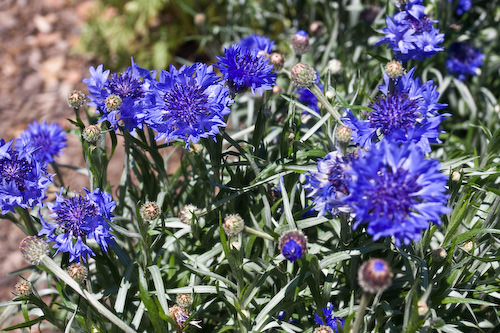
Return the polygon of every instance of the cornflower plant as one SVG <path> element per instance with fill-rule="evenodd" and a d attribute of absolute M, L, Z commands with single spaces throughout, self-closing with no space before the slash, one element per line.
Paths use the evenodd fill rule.
<path fill-rule="evenodd" d="M 27 233 L 19 249 L 30 264 L 21 271 L 32 274 L 16 285 L 15 299 L 4 303 L 0 321 L 5 329 L 37 327 L 41 330 L 104 332 L 352 332 L 498 332 L 500 194 L 498 190 L 500 126 L 498 122 L 499 58 L 489 53 L 499 44 L 485 45 L 481 52 L 463 38 L 488 38 L 492 22 L 484 18 L 492 6 L 417 0 L 377 6 L 347 6 L 348 1 L 313 3 L 306 9 L 300 1 L 275 1 L 266 8 L 261 1 L 245 7 L 233 0 L 220 4 L 229 26 L 208 21 L 200 30 L 213 32 L 207 47 L 213 61 L 205 63 L 182 59 L 166 68 L 143 68 L 134 59 L 123 72 L 113 72 L 105 63 L 92 66 L 86 79 L 87 92 L 72 92 L 67 100 L 74 111 L 73 128 L 66 133 L 57 124 L 33 123 L 18 139 L 0 142 L 1 214 Z M 69 134 L 79 136 L 87 168 L 75 168 L 89 176 L 87 189 L 62 183 L 57 160 Z M 119 183 L 107 179 L 108 166 L 117 149 L 125 153 Z M 461 28 L 450 28 L 451 20 L 460 20 Z M 16 311 L 25 318 L 12 323 Z M 255 21 L 265 34 L 255 34 Z M 59 194 L 49 195 L 50 184 Z"/>

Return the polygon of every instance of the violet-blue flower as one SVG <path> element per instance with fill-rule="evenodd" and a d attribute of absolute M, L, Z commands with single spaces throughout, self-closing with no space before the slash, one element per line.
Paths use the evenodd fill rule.
<path fill-rule="evenodd" d="M 158 132 L 156 139 L 163 139 L 167 141 L 180 139 L 185 141 L 185 147 L 188 148 L 190 142 L 196 143 L 202 138 L 213 137 L 220 132 L 219 128 L 227 126 L 224 117 L 230 113 L 229 106 L 234 102 L 229 96 L 229 90 L 220 81 L 211 67 L 200 63 L 196 63 L 190 66 L 183 66 L 177 70 L 174 66 L 170 66 L 170 71 L 161 71 L 159 80 L 152 91 L 150 110 L 150 115 L 147 122 Z"/>
<path fill-rule="evenodd" d="M 415 142 L 426 152 L 431 152 L 430 143 L 438 143 L 439 129 L 440 122 L 449 114 L 439 114 L 437 111 L 447 106 L 446 104 L 438 103 L 439 94 L 432 80 L 422 84 L 420 80 L 413 78 L 414 68 L 406 74 L 396 79 L 391 79 L 384 73 L 385 84 L 378 87 L 383 95 L 379 97 L 369 106 L 372 110 L 368 115 L 367 120 L 358 120 L 351 111 L 347 111 L 347 116 L 342 119 L 346 125 L 353 131 L 353 141 L 364 148 L 384 138 L 399 142 Z"/>
<path fill-rule="evenodd" d="M 244 50 L 256 50 L 264 54 L 270 54 L 274 45 L 274 41 L 272 41 L 268 38 L 264 36 L 256 34 L 252 34 L 239 41 L 240 47 Z"/>
<path fill-rule="evenodd" d="M 472 5 L 472 1 L 470 0 L 459 0 L 457 6 L 456 10 L 456 14 L 460 16 L 471 9 Z M 454 0 L 449 0 L 449 2 L 452 2 Z"/>
<path fill-rule="evenodd" d="M 273 65 L 269 63 L 269 59 L 265 55 L 260 55 L 258 50 L 254 49 L 245 49 L 237 44 L 233 44 L 230 48 L 226 49 L 223 57 L 218 57 L 218 61 L 217 66 L 228 86 L 233 93 L 240 93 L 250 89 L 254 93 L 262 94 L 264 90 L 271 90 L 275 83 L 276 75 L 273 71 Z"/>
<path fill-rule="evenodd" d="M 114 237 L 111 233 L 111 229 L 107 222 L 112 220 L 113 216 L 112 212 L 116 206 L 116 202 L 112 199 L 111 195 L 98 189 L 91 191 L 84 188 L 85 194 L 79 194 L 69 197 L 64 197 L 61 192 L 57 197 L 55 203 L 48 203 L 47 205 L 52 213 L 48 216 L 53 219 L 53 223 L 48 223 L 41 215 L 41 220 L 42 228 L 39 233 L 39 236 L 46 235 L 49 242 L 55 242 L 54 247 L 59 252 L 68 252 L 70 256 L 68 260 L 78 262 L 82 259 L 85 263 L 89 256 L 95 256 L 93 250 L 86 244 L 88 240 L 93 239 L 106 253 L 108 245 L 112 243 Z"/>
<path fill-rule="evenodd" d="M 121 124 L 125 130 L 133 131 L 137 128 L 142 128 L 144 120 L 147 114 L 145 103 L 145 98 L 152 81 L 154 81 L 155 72 L 151 72 L 138 66 L 132 59 L 132 64 L 122 73 L 112 73 L 110 77 L 110 70 L 103 71 L 103 65 L 100 65 L 96 68 L 90 66 L 90 77 L 82 81 L 87 84 L 90 94 L 89 98 L 91 102 L 90 105 L 98 106 L 98 110 L 101 114 L 101 121 L 108 120 L 116 130 Z M 110 103 L 110 99 L 115 99 Z"/>
<path fill-rule="evenodd" d="M 42 204 L 42 201 L 45 197 L 45 192 L 48 186 L 51 182 L 51 176 L 47 174 L 44 163 L 43 163 L 33 155 L 33 148 L 20 145 L 14 149 L 13 140 L 6 143 L 3 139 L 0 139 L 0 204 L 1 214 L 5 214 L 10 211 L 14 211 L 14 207 L 32 208 L 36 205 Z"/>
<path fill-rule="evenodd" d="M 443 51 L 443 47 L 438 45 L 444 41 L 444 34 L 439 33 L 439 29 L 434 28 L 433 25 L 436 21 L 429 19 L 425 13 L 425 8 L 422 4 L 422 0 L 416 0 L 401 6 L 401 10 L 391 17 L 387 16 L 386 21 L 387 26 L 382 30 L 386 35 L 377 44 L 386 44 L 394 50 L 397 59 L 404 61 L 412 59 L 421 60 L 441 51 Z"/>
<path fill-rule="evenodd" d="M 66 137 L 65 133 L 60 125 L 56 123 L 38 123 L 35 120 L 32 124 L 28 124 L 28 129 L 24 130 L 20 135 L 19 141 L 15 144 L 20 148 L 23 146 L 29 147 L 29 149 L 33 150 L 34 157 L 45 164 L 54 162 L 54 158 L 58 156 L 66 145 Z"/>
<path fill-rule="evenodd" d="M 317 324 L 327 326 L 329 327 L 336 333 L 338 332 L 338 326 L 343 327 L 345 322 L 345 318 L 341 317 L 333 316 L 333 304 L 330 303 L 327 307 L 323 308 L 322 309 L 323 314 L 325 319 L 325 322 L 316 312 L 314 320 Z"/>
<path fill-rule="evenodd" d="M 447 177 L 440 172 L 440 165 L 437 160 L 426 159 L 422 150 L 414 144 L 400 144 L 383 140 L 379 145 L 371 145 L 370 150 L 352 162 L 352 167 L 348 172 L 351 176 L 348 180 L 350 195 L 343 200 L 351 207 L 355 221 L 353 227 L 357 228 L 361 225 L 366 225 L 366 232 L 372 236 L 375 241 L 383 237 L 394 237 L 397 246 L 419 240 L 421 236 L 421 232 L 429 227 L 429 222 L 441 225 L 441 215 L 450 211 L 447 205 L 448 196 L 446 190 Z"/>
<path fill-rule="evenodd" d="M 450 45 L 448 57 L 446 61 L 446 67 L 448 71 L 458 77 L 459 80 L 463 80 L 469 75 L 476 76 L 480 66 L 482 66 L 485 55 L 481 53 L 480 49 L 474 48 L 470 43 L 464 42 L 462 43 L 454 43 Z"/>
<path fill-rule="evenodd" d="M 341 199 L 349 194 L 349 190 L 345 172 L 346 169 L 350 168 L 350 164 L 353 157 L 344 158 L 340 152 L 334 151 L 327 154 L 324 158 L 319 160 L 317 164 L 317 171 L 313 172 L 309 172 L 305 175 L 303 183 L 308 197 L 311 198 L 314 204 L 313 208 L 318 211 L 320 216 L 328 212 L 335 215 L 340 211 L 346 211 L 346 205 Z"/>

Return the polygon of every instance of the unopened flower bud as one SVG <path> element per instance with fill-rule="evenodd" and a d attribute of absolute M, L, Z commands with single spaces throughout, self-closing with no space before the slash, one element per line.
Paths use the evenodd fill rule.
<path fill-rule="evenodd" d="M 94 144 L 96 144 L 99 139 L 101 135 L 101 130 L 99 126 L 97 125 L 90 125 L 86 127 L 85 127 L 82 133 L 82 135 L 83 139 L 89 143 Z"/>
<path fill-rule="evenodd" d="M 327 326 L 323 325 L 321 326 L 316 328 L 313 333 L 332 333 L 335 331 L 331 330 L 333 329 Z"/>
<path fill-rule="evenodd" d="M 333 100 L 334 96 L 335 98 L 335 94 L 332 90 L 328 90 L 327 92 L 326 90 L 325 96 L 327 99 L 332 100 Z"/>
<path fill-rule="evenodd" d="M 453 172 L 451 176 L 452 181 L 457 182 L 459 182 L 461 177 L 461 175 L 459 171 L 453 171 Z"/>
<path fill-rule="evenodd" d="M 85 266 L 78 263 L 72 263 L 67 269 L 68 275 L 80 284 L 84 282 L 86 279 L 88 275 L 88 271 L 86 267 Z"/>
<path fill-rule="evenodd" d="M 369 24 L 373 23 L 373 22 L 379 13 L 381 9 L 380 7 L 372 5 L 369 5 L 369 6 L 362 10 L 360 14 L 360 18 Z"/>
<path fill-rule="evenodd" d="M 82 91 L 78 90 L 74 90 L 69 93 L 69 94 L 67 98 L 68 105 L 73 108 L 76 109 L 80 108 L 85 102 L 86 101 L 86 97 L 84 93 Z"/>
<path fill-rule="evenodd" d="M 394 60 L 392 60 L 385 65 L 385 71 L 388 76 L 392 79 L 398 78 L 399 77 L 404 73 L 404 69 L 401 62 Z"/>
<path fill-rule="evenodd" d="M 301 63 L 296 63 L 291 70 L 291 79 L 295 85 L 301 88 L 308 88 L 315 84 L 317 80 L 317 73 L 314 68 L 307 64 Z"/>
<path fill-rule="evenodd" d="M 464 243 L 463 243 L 462 247 L 464 251 L 470 252 L 473 248 L 473 244 L 472 240 L 469 240 Z"/>
<path fill-rule="evenodd" d="M 313 21 L 309 26 L 309 32 L 313 35 L 319 35 L 323 32 L 324 28 L 324 26 L 322 22 L 320 21 Z"/>
<path fill-rule="evenodd" d="M 157 203 L 155 202 L 150 202 L 148 201 L 141 206 L 140 210 L 140 214 L 142 218 L 146 221 L 152 221 L 156 219 L 160 216 L 160 209 Z"/>
<path fill-rule="evenodd" d="M 428 306 L 427 306 L 426 302 L 420 301 L 418 301 L 417 305 L 417 309 L 419 316 L 424 316 L 429 310 Z"/>
<path fill-rule="evenodd" d="M 292 38 L 292 42 L 291 43 L 292 47 L 295 52 L 295 53 L 300 55 L 306 53 L 309 49 L 309 38 L 307 32 L 303 30 L 299 30 Z"/>
<path fill-rule="evenodd" d="M 119 110 L 122 104 L 122 99 L 117 95 L 111 94 L 106 98 L 105 103 L 106 109 L 109 111 L 114 111 Z"/>
<path fill-rule="evenodd" d="M 193 220 L 196 216 L 196 215 L 199 211 L 199 209 L 195 206 L 191 204 L 188 204 L 181 209 L 178 215 L 179 219 L 184 223 L 190 225 Z"/>
<path fill-rule="evenodd" d="M 187 325 L 186 321 L 189 317 L 189 313 L 187 309 L 178 305 L 173 305 L 173 306 L 169 308 L 169 313 L 171 317 L 182 330 Z"/>
<path fill-rule="evenodd" d="M 334 75 L 338 74 L 342 72 L 342 63 L 340 60 L 336 59 L 331 59 L 328 63 L 328 69 L 331 74 Z"/>
<path fill-rule="evenodd" d="M 49 253 L 49 247 L 46 241 L 36 236 L 28 236 L 21 241 L 20 246 L 20 250 L 22 254 L 26 261 L 33 265 L 38 265 L 43 257 Z"/>
<path fill-rule="evenodd" d="M 205 14 L 201 13 L 196 13 L 193 20 L 194 20 L 194 24 L 199 26 L 204 24 L 206 20 L 206 18 Z"/>
<path fill-rule="evenodd" d="M 285 233 L 280 237 L 279 242 L 279 247 L 281 252 L 285 258 L 292 262 L 293 262 L 302 257 L 307 251 L 307 238 L 302 231 L 297 230 L 293 230 Z"/>
<path fill-rule="evenodd" d="M 442 248 L 438 248 L 434 250 L 433 249 L 432 255 L 433 261 L 436 262 L 440 262 L 446 258 L 447 254 L 446 250 Z"/>
<path fill-rule="evenodd" d="M 15 284 L 14 290 L 14 294 L 17 296 L 24 297 L 29 296 L 32 292 L 32 285 L 29 281 L 25 280 L 21 280 Z"/>
<path fill-rule="evenodd" d="M 230 237 L 235 236 L 242 232 L 244 228 L 244 221 L 242 217 L 238 214 L 231 214 L 227 216 L 226 216 L 224 220 L 223 227 L 226 234 Z"/>
<path fill-rule="evenodd" d="M 272 92 L 275 94 L 277 94 L 281 93 L 282 90 L 280 86 L 273 86 Z"/>
<path fill-rule="evenodd" d="M 378 259 L 374 258 L 367 261 L 362 264 L 358 271 L 358 281 L 360 285 L 365 292 L 374 294 L 385 290 L 391 285 L 392 281 L 393 274 L 390 267 L 386 261 L 382 259 Z"/>
<path fill-rule="evenodd" d="M 274 52 L 270 54 L 269 59 L 270 62 L 273 66 L 273 70 L 276 72 L 280 71 L 283 68 L 284 64 L 284 58 L 282 54 L 277 52 Z"/>
<path fill-rule="evenodd" d="M 343 125 L 338 127 L 337 126 L 336 132 L 335 134 L 338 141 L 342 143 L 347 143 L 351 140 L 352 136 L 352 130 L 348 127 Z"/>
<path fill-rule="evenodd" d="M 192 300 L 192 295 L 187 293 L 183 293 L 181 294 L 177 294 L 176 299 L 176 303 L 180 306 L 184 308 L 187 308 L 191 306 L 193 299 Z"/>

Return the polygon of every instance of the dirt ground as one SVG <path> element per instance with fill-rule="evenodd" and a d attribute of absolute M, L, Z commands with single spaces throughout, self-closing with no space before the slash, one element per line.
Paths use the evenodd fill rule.
<path fill-rule="evenodd" d="M 66 104 L 66 97 L 71 90 L 79 88 L 86 93 L 86 87 L 81 80 L 88 75 L 88 69 L 90 65 L 98 66 L 89 59 L 75 54 L 72 49 L 78 42 L 80 27 L 90 6 L 95 4 L 91 1 L 41 0 L 0 0 L 0 70 L 2 79 L 0 85 L 0 137 L 6 140 L 14 138 L 34 120 L 52 122 L 57 122 L 67 129 L 73 128 L 67 118 L 74 118 L 73 110 Z M 0 223 L 0 302 L 12 300 L 12 290 L 19 277 L 8 273 L 26 266 L 17 246 L 24 236 L 22 232 L 9 221 L 2 219 Z M 85 166 L 78 137 L 68 135 L 68 144 L 63 153 L 56 161 L 60 164 Z M 65 182 L 73 190 L 80 191 L 82 186 L 88 186 L 88 178 L 73 171 L 66 170 L 64 174 Z M 121 170 L 123 154 L 117 153 L 109 170 Z M 111 174 L 112 179 L 118 177 Z"/>

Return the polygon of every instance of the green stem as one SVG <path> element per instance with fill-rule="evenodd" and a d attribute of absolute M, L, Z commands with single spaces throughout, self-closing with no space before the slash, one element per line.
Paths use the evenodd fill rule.
<path fill-rule="evenodd" d="M 119 328 L 124 332 L 131 333 L 136 333 L 136 331 L 130 327 L 98 301 L 95 296 L 87 291 L 82 289 L 78 283 L 69 276 L 67 272 L 60 268 L 58 264 L 53 261 L 49 256 L 43 255 L 41 259 L 41 263 L 47 267 L 50 271 L 63 281 L 76 292 L 81 296 L 87 300 L 96 310 Z"/>
<path fill-rule="evenodd" d="M 245 226 L 244 231 L 255 236 L 263 238 L 268 240 L 272 241 L 276 240 L 273 237 L 268 234 L 258 230 L 254 229 L 250 227 Z"/>
<path fill-rule="evenodd" d="M 330 103 L 326 97 L 320 89 L 316 84 L 315 84 L 308 88 L 315 96 L 316 96 L 318 100 L 327 110 L 339 124 L 343 125 L 340 114 L 338 112 Z"/>
<path fill-rule="evenodd" d="M 61 186 L 64 187 L 65 187 L 64 182 L 62 175 L 58 166 L 55 162 L 52 162 L 51 164 L 53 168 L 56 173 L 56 174 Z"/>
<path fill-rule="evenodd" d="M 27 229 L 29 231 L 30 235 L 37 235 L 38 232 L 34 226 L 31 216 L 28 210 L 29 209 L 23 208 L 22 209 Z"/>
<path fill-rule="evenodd" d="M 361 324 L 363 320 L 365 311 L 369 301 L 371 297 L 371 293 L 363 292 L 362 296 L 354 324 L 352 327 L 352 332 L 354 333 L 358 333 L 361 327 Z"/>

